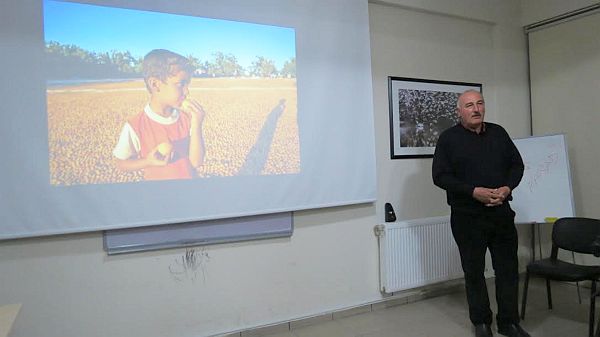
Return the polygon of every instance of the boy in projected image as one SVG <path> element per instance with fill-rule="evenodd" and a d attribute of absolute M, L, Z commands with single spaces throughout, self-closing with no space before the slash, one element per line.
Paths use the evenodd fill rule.
<path fill-rule="evenodd" d="M 150 94 L 149 102 L 142 111 L 127 120 L 123 128 L 112 154 L 116 157 L 116 165 L 120 170 L 127 171 L 143 170 L 144 180 L 184 179 L 196 177 L 196 169 L 203 164 L 205 151 L 202 128 L 205 112 L 199 103 L 187 97 L 189 93 L 188 87 L 194 70 L 188 59 L 176 53 L 162 49 L 154 49 L 145 56 L 142 65 L 145 84 Z"/>

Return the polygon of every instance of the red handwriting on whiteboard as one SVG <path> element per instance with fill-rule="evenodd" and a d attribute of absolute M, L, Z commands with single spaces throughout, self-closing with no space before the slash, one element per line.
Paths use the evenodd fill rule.
<path fill-rule="evenodd" d="M 558 161 L 559 155 L 555 152 L 549 154 L 545 157 L 541 163 L 537 164 L 534 168 L 535 169 L 531 176 L 529 176 L 526 182 L 530 192 L 533 192 L 539 184 L 540 180 L 551 172 L 552 167 L 554 167 Z M 532 169 L 528 162 L 525 165 L 527 170 Z"/>

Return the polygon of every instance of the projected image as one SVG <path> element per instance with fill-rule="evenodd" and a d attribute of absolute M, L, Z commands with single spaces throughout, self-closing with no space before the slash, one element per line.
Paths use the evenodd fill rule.
<path fill-rule="evenodd" d="M 289 28 L 230 21 L 46 0 L 44 4 L 44 33 L 45 37 L 50 184 L 57 185 L 119 183 L 154 180 L 220 177 L 243 175 L 273 175 L 298 173 L 300 169 L 295 50 L 295 31 Z"/>

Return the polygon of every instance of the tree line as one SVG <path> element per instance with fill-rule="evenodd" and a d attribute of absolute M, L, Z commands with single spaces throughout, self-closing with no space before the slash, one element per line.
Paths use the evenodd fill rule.
<path fill-rule="evenodd" d="M 142 76 L 142 57 L 134 57 L 129 51 L 91 52 L 73 44 L 62 44 L 51 40 L 45 44 L 46 56 L 46 78 L 59 80 L 72 79 L 82 79 L 129 78 Z M 296 78 L 296 62 L 294 57 L 285 62 L 281 69 L 277 69 L 274 60 L 258 55 L 248 68 L 241 66 L 234 55 L 215 52 L 210 60 L 203 61 L 192 55 L 185 55 L 196 69 L 194 77 L 251 77 L 274 78 L 279 77 Z"/>

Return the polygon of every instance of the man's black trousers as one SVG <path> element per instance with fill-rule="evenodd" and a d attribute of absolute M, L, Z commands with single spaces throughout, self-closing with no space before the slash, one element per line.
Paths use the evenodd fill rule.
<path fill-rule="evenodd" d="M 486 250 L 489 249 L 495 274 L 496 294 L 496 299 L 498 306 L 497 323 L 501 325 L 519 322 L 518 309 L 518 260 L 517 256 L 518 240 L 517 233 L 514 222 L 514 213 L 504 216 L 489 216 L 456 212 L 452 212 L 451 219 L 452 232 L 460 252 L 462 267 L 464 272 L 466 290 L 470 319 L 473 324 L 492 324 L 492 314 L 484 275 Z"/>

